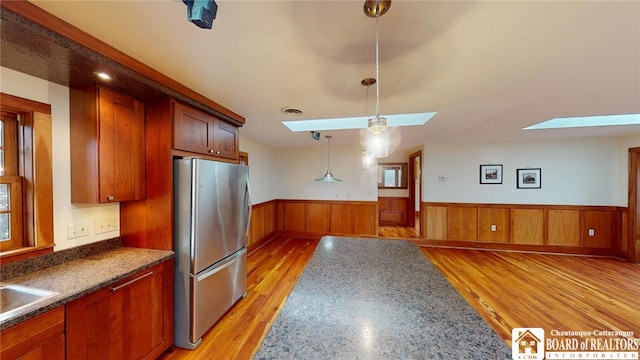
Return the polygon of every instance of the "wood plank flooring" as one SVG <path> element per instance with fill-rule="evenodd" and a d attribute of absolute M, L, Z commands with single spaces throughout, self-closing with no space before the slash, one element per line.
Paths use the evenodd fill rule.
<path fill-rule="evenodd" d="M 589 329 L 634 331 L 636 338 L 640 333 L 640 266 L 613 259 L 473 250 L 432 248 L 421 248 L 423 252 L 438 268 L 504 341 L 510 345 L 512 327 L 540 327 L 550 329 L 579 331 Z M 276 238 L 250 254 L 248 258 L 248 296 L 237 303 L 204 337 L 202 344 L 194 351 L 177 349 L 163 355 L 159 359 L 251 359 L 285 302 L 287 297 L 314 251 L 319 239 L 295 238 Z"/>
<path fill-rule="evenodd" d="M 403 239 L 419 239 L 420 237 L 419 233 L 415 228 L 407 227 L 399 227 L 383 226 L 379 226 L 379 236 L 384 238 Z"/>
<path fill-rule="evenodd" d="M 617 259 L 560 255 L 436 248 L 420 248 L 423 252 L 476 310 L 510 346 L 511 330 L 517 327 L 525 328 L 532 327 L 550 330 L 577 331 L 603 330 L 614 331 L 633 331 L 636 338 L 640 337 L 640 266 Z"/>

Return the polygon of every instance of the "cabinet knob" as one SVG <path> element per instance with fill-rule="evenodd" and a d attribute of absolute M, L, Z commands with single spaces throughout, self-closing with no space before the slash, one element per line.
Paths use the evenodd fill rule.
<path fill-rule="evenodd" d="M 214 153 L 214 150 L 212 149 L 209 150 L 210 153 Z"/>
<path fill-rule="evenodd" d="M 107 199 L 108 201 L 112 201 L 114 200 L 114 196 L 113 195 L 109 195 L 108 197 L 107 195 Z"/>
<path fill-rule="evenodd" d="M 215 154 L 220 155 L 220 151 L 219 150 L 215 152 L 217 153 Z"/>

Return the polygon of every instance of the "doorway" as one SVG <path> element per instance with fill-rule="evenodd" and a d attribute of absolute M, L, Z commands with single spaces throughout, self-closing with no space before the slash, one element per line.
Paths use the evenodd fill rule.
<path fill-rule="evenodd" d="M 629 182 L 628 186 L 629 191 L 628 208 L 628 234 L 627 238 L 628 244 L 628 261 L 635 263 L 640 263 L 640 188 L 640 148 L 629 148 Z"/>
<path fill-rule="evenodd" d="M 412 215 L 409 220 L 409 226 L 414 227 L 421 238 L 423 237 L 423 230 L 421 224 L 422 177 L 422 149 L 409 155 L 409 203 L 413 211 L 408 212 Z"/>

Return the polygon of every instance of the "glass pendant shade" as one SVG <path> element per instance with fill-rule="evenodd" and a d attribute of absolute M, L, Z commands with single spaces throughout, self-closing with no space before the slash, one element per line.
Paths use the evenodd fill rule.
<path fill-rule="evenodd" d="M 315 181 L 326 182 L 341 182 L 342 180 L 338 178 L 334 177 L 330 170 L 327 170 L 327 171 L 323 177 L 315 179 Z"/>
<path fill-rule="evenodd" d="M 374 167 L 378 164 L 376 158 L 371 157 L 368 152 L 365 149 L 363 152 L 362 165 L 364 169 L 369 169 Z"/>
<path fill-rule="evenodd" d="M 368 123 L 366 147 L 368 155 L 373 158 L 386 158 L 388 155 L 388 146 L 389 140 L 387 123 L 387 119 L 383 117 L 377 116 L 375 117 L 369 118 Z"/>

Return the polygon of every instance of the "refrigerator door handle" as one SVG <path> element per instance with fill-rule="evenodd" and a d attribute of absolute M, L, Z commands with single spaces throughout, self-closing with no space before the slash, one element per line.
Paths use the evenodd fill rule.
<path fill-rule="evenodd" d="M 252 208 L 251 193 L 250 186 L 248 178 L 246 184 L 247 203 L 248 213 L 246 227 L 246 235 L 248 238 L 250 230 L 250 225 L 252 214 Z"/>
<path fill-rule="evenodd" d="M 242 250 L 237 252 L 228 258 L 221 264 L 217 264 L 217 266 L 209 271 L 205 270 L 202 274 L 196 275 L 194 276 L 198 282 L 199 282 L 207 278 L 228 267 L 233 264 L 236 259 L 237 259 L 245 253 L 246 253 L 246 249 L 242 249 Z"/>

